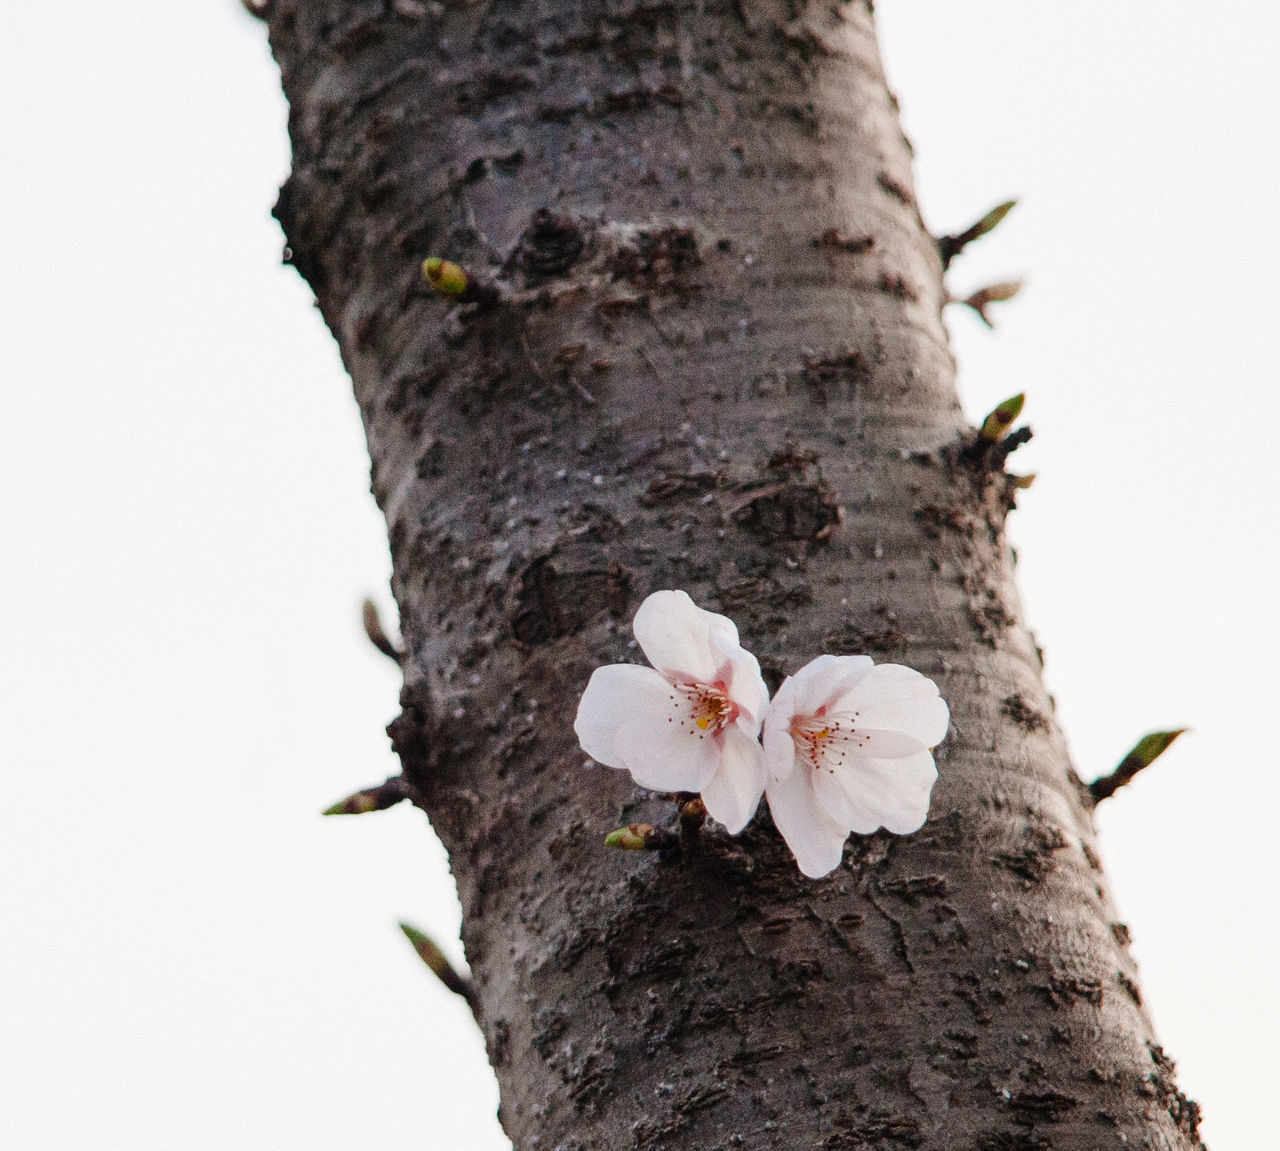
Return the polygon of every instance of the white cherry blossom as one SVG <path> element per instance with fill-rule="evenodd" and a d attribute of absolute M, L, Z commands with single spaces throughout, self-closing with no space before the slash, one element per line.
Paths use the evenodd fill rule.
<path fill-rule="evenodd" d="M 755 657 L 741 647 L 735 625 L 726 617 L 698 608 L 684 591 L 661 591 L 650 594 L 638 609 L 633 626 L 635 637 L 652 667 L 627 664 L 600 666 L 592 675 L 579 706 L 574 727 L 584 751 L 603 765 L 628 770 L 639 785 L 665 792 L 700 792 L 709 813 L 734 833 L 741 831 L 758 806 L 765 784 L 764 759 L 758 737 L 769 695 Z"/>
<path fill-rule="evenodd" d="M 933 681 L 912 669 L 894 664 L 875 665 L 869 657 L 822 655 L 785 680 L 771 703 L 763 725 L 763 743 L 768 773 L 767 796 L 772 818 L 805 875 L 815 878 L 828 874 L 840 863 L 844 843 L 850 833 L 869 834 L 882 826 L 898 835 L 917 831 L 925 821 L 936 770 L 931 750 L 947 735 L 950 714 Z"/>

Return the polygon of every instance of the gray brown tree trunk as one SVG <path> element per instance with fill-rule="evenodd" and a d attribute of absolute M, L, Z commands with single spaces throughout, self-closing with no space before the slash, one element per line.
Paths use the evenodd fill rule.
<path fill-rule="evenodd" d="M 310 283 L 354 381 L 371 451 L 374 493 L 387 518 L 406 650 L 402 716 L 391 727 L 406 779 L 451 853 L 481 1022 L 502 1091 L 501 1119 L 517 1149 L 967 1148 L 1198 1148 L 1196 1108 L 1180 1094 L 1150 1025 L 1096 857 L 1089 800 L 1071 769 L 1016 600 L 1003 524 L 1015 490 L 1000 450 L 979 450 L 959 409 L 943 323 L 943 267 L 913 198 L 910 156 L 877 55 L 871 4 L 756 0 L 272 0 L 266 12 L 290 107 L 294 168 L 277 206 L 294 264 Z M 915 667 L 938 681 L 954 716 L 927 825 L 913 837 L 852 837 L 842 867 L 822 882 L 802 877 L 763 811 L 737 840 L 713 831 L 684 853 L 606 852 L 602 836 L 625 822 L 670 823 L 673 800 L 635 789 L 626 774 L 585 764 L 571 727 L 578 698 L 594 666 L 638 659 L 628 624 L 644 595 L 676 587 L 733 618 L 772 686 L 818 653 L 864 653 Z M 460 263 L 482 287 L 461 304 L 431 294 L 419 266 L 432 253 Z"/>

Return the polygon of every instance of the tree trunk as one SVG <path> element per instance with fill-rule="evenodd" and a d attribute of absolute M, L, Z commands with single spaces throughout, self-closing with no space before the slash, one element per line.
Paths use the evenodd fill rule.
<path fill-rule="evenodd" d="M 909 154 L 878 59 L 870 4 L 759 0 L 274 0 L 266 11 L 291 110 L 294 169 L 277 206 L 293 262 L 310 283 L 353 378 L 370 445 L 374 494 L 387 516 L 406 651 L 402 714 L 390 728 L 409 786 L 451 852 L 481 1022 L 502 1091 L 501 1119 L 516 1148 L 991 1148 L 1199 1147 L 1196 1106 L 1179 1093 L 1141 1005 L 1132 964 L 1096 859 L 1089 799 L 1071 768 L 1017 604 L 1003 524 L 1016 490 L 1000 446 L 983 446 L 961 415 L 944 328 L 942 262 L 913 200 Z M 917 835 L 852 837 L 842 867 L 821 882 L 802 877 L 763 809 L 739 838 L 712 830 L 683 854 L 606 851 L 604 833 L 626 822 L 670 823 L 673 799 L 634 788 L 627 774 L 587 764 L 571 728 L 578 698 L 596 665 L 639 659 L 628 625 L 641 599 L 669 587 L 733 618 L 772 686 L 818 653 L 862 653 L 912 666 L 938 681 L 953 715 L 928 824 Z M 459 303 L 430 293 L 419 267 L 433 253 L 465 267 L 472 285 Z"/>

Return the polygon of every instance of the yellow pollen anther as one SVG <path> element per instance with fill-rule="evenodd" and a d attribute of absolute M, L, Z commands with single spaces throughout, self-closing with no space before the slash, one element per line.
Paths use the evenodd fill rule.
<path fill-rule="evenodd" d="M 703 716 L 696 719 L 696 723 L 699 728 L 705 731 L 711 726 L 712 721 L 712 717 L 708 716 Z"/>

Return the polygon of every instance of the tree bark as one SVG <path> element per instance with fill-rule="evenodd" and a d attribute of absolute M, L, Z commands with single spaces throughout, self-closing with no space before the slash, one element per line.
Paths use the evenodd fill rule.
<path fill-rule="evenodd" d="M 1150 1025 L 1096 857 L 1090 799 L 1071 768 L 1017 603 L 1003 522 L 1016 490 L 1000 445 L 985 445 L 961 417 L 941 313 L 946 298 L 938 249 L 915 207 L 907 145 L 878 59 L 870 4 L 785 0 L 273 0 L 266 10 L 288 100 L 295 166 L 277 205 L 292 261 L 310 283 L 354 381 L 371 451 L 373 491 L 387 518 L 405 643 L 403 713 L 390 728 L 410 790 L 448 847 L 460 894 L 478 1014 L 502 1091 L 501 1119 L 516 1148 L 1066 1148 L 1199 1146 L 1196 1107 L 1180 1094 Z M 683 853 L 606 852 L 603 834 L 626 822 L 671 823 L 674 803 L 584 760 L 571 728 L 577 701 L 594 666 L 639 659 L 628 622 L 645 594 L 673 586 L 733 618 L 772 686 L 818 653 L 864 653 L 913 666 L 938 681 L 953 713 L 929 821 L 917 835 L 852 837 L 842 867 L 822 882 L 801 877 L 763 809 L 740 838 L 712 829 Z M 460 303 L 431 294 L 419 267 L 433 253 L 462 265 L 472 285 Z"/>

